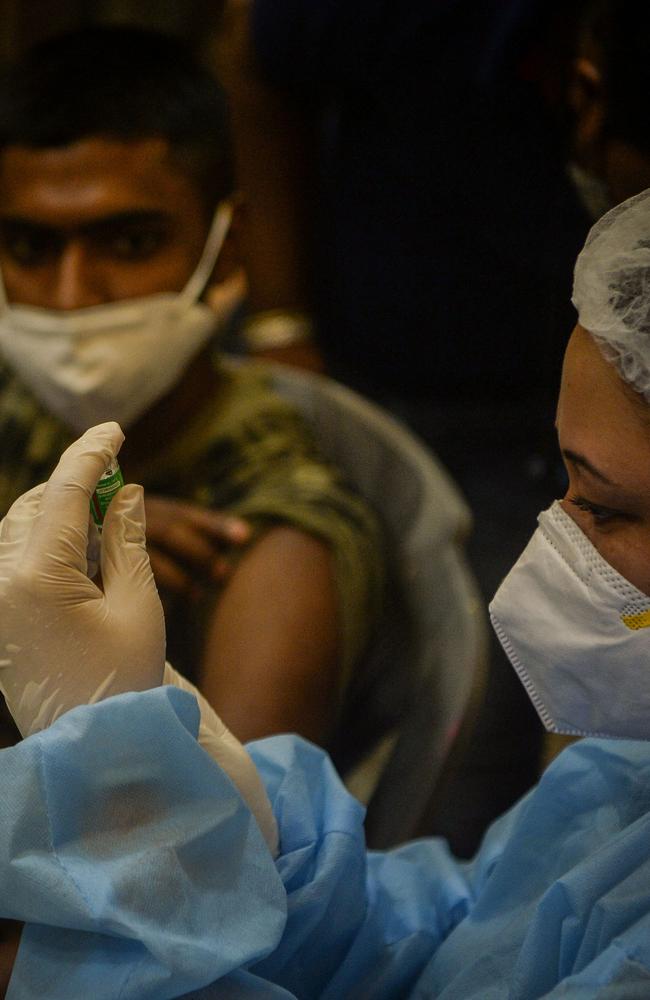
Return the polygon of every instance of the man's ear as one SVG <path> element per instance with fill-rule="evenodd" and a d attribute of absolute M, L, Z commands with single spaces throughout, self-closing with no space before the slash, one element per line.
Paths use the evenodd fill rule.
<path fill-rule="evenodd" d="M 574 116 L 573 146 L 575 158 L 589 166 L 597 156 L 602 141 L 605 118 L 605 107 L 603 93 L 603 83 L 601 71 L 592 60 L 584 56 L 580 56 L 575 59 L 568 87 L 568 104 Z"/>
<path fill-rule="evenodd" d="M 231 222 L 217 261 L 207 284 L 207 289 L 226 280 L 226 279 L 244 266 L 244 262 L 241 233 L 246 209 L 243 197 L 238 192 L 231 197 L 232 213 Z"/>

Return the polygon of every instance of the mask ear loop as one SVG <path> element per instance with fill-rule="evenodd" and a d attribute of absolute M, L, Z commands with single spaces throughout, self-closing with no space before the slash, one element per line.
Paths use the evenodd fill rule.
<path fill-rule="evenodd" d="M 183 289 L 179 294 L 179 302 L 183 305 L 192 304 L 198 300 L 204 291 L 222 248 L 232 221 L 233 210 L 230 202 L 226 201 L 221 203 L 216 209 L 201 257 L 194 272 Z"/>

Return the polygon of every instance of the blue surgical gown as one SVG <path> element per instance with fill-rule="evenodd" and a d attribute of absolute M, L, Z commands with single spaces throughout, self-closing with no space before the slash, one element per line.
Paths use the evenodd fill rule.
<path fill-rule="evenodd" d="M 49 729 L 0 754 L 0 916 L 26 922 L 8 993 L 8 999 L 88 1000 L 191 998 L 198 1000 L 265 998 L 438 998 L 442 1000 L 532 1000 L 543 997 L 633 1000 L 650 997 L 650 743 L 585 739 L 562 753 L 536 788 L 491 828 L 473 862 L 456 862 L 442 840 L 420 840 L 384 854 L 364 851 L 361 807 L 344 791 L 324 753 L 296 737 L 276 737 L 250 746 L 266 785 L 280 827 L 281 855 L 274 863 L 254 820 L 232 784 L 196 742 L 199 713 L 193 696 L 172 687 L 126 695 L 68 712 Z"/>

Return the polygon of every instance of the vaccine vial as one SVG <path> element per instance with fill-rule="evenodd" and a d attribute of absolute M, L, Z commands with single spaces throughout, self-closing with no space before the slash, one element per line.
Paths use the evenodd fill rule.
<path fill-rule="evenodd" d="M 108 466 L 100 478 L 91 499 L 90 506 L 92 517 L 99 530 L 101 531 L 105 515 L 112 498 L 125 483 L 117 460 L 113 460 Z"/>

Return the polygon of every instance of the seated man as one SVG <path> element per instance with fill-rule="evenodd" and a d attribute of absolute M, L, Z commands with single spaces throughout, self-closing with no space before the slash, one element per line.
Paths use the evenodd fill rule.
<path fill-rule="evenodd" d="M 352 672 L 357 670 L 378 612 L 383 588 L 382 540 L 374 515 L 320 456 L 298 415 L 271 392 L 261 369 L 223 367 L 217 338 L 241 300 L 243 284 L 235 246 L 238 220 L 224 104 L 218 87 L 175 41 L 139 29 L 102 27 L 82 30 L 36 47 L 9 73 L 0 98 L 0 261 L 4 298 L 0 321 L 0 435 L 0 516 L 18 495 L 45 479 L 74 433 L 102 420 L 117 419 L 130 430 L 121 458 L 125 478 L 147 486 L 148 543 L 155 576 L 166 605 L 170 659 L 193 678 L 241 740 L 290 729 L 322 743 L 332 738 Z M 209 285 L 212 309 L 201 299 Z"/>

